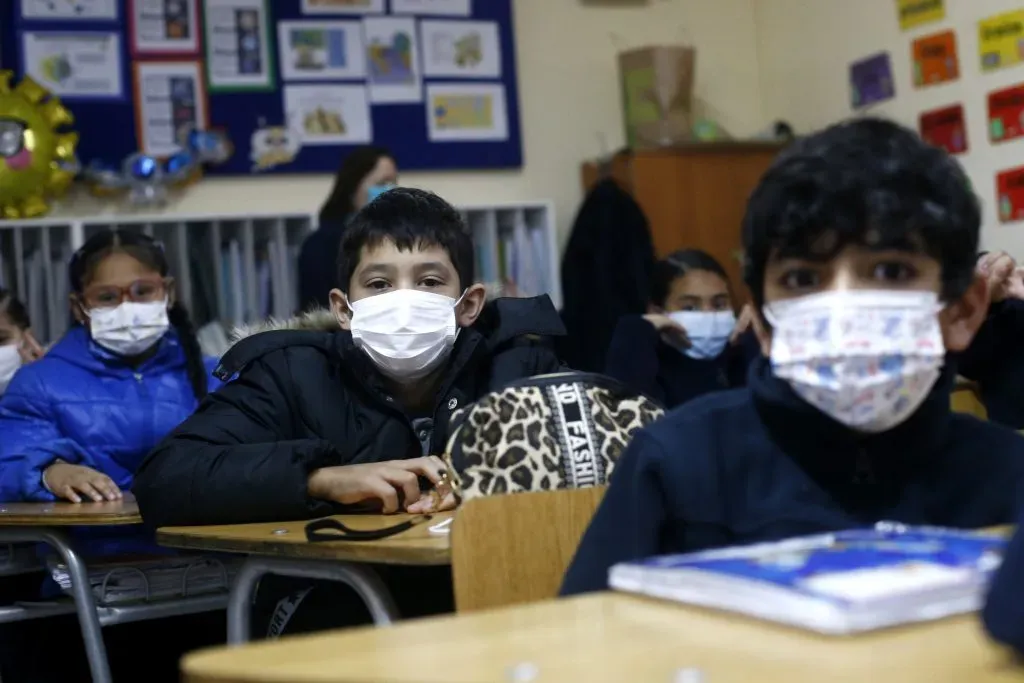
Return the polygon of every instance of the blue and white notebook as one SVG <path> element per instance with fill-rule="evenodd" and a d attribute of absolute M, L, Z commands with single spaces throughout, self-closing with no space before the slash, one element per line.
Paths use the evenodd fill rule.
<path fill-rule="evenodd" d="M 980 609 L 988 583 L 1001 561 L 1007 540 L 995 534 L 881 523 L 873 529 L 851 530 L 778 542 L 656 558 L 613 566 L 609 582 L 613 589 L 696 605 L 731 611 L 829 634 L 847 634 L 912 622 L 932 620 Z"/>

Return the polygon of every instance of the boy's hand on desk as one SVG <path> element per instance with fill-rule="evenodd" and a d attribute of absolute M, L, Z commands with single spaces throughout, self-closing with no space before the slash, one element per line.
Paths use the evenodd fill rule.
<path fill-rule="evenodd" d="M 106 475 L 89 467 L 58 462 L 47 467 L 42 474 L 42 483 L 54 496 L 76 503 L 81 503 L 84 497 L 95 502 L 114 501 L 122 498 L 122 493 L 114 482 Z"/>
<path fill-rule="evenodd" d="M 442 480 L 446 467 L 440 458 L 431 456 L 420 458 L 365 464 L 329 467 L 316 470 L 308 477 L 307 492 L 312 498 L 350 505 L 373 500 L 380 500 L 383 514 L 395 513 L 414 504 L 421 499 L 419 476 L 426 477 L 435 488 Z"/>

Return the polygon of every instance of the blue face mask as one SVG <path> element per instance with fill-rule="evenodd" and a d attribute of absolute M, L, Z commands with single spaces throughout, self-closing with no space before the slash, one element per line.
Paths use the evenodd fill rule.
<path fill-rule="evenodd" d="M 396 184 L 390 183 L 384 184 L 377 184 L 370 186 L 367 190 L 367 203 L 374 201 L 375 199 L 389 190 L 394 188 Z"/>
<path fill-rule="evenodd" d="M 736 323 L 734 314 L 730 311 L 705 312 L 699 311 L 682 311 L 668 314 L 669 318 L 684 328 L 690 341 L 690 347 L 681 350 L 689 357 L 700 360 L 709 360 L 717 358 L 724 350 Z"/>

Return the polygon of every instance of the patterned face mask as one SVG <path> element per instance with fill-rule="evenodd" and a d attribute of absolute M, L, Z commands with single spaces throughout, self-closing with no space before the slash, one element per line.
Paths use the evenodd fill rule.
<path fill-rule="evenodd" d="M 884 291 L 841 291 L 821 293 L 766 305 L 764 315 L 773 328 L 771 359 L 774 374 L 789 383 L 799 396 L 840 423 L 859 431 L 874 433 L 886 431 L 907 420 L 927 397 L 939 376 L 946 355 L 937 313 L 942 308 L 933 292 Z"/>

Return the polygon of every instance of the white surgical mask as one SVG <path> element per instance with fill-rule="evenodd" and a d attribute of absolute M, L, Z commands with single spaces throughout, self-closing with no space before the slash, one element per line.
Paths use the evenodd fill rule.
<path fill-rule="evenodd" d="M 937 313 L 942 309 L 933 292 L 859 291 L 839 291 L 811 295 L 766 306 L 764 315 L 773 328 L 771 359 L 774 374 L 789 383 L 803 399 L 839 422 L 859 431 L 874 433 L 886 431 L 907 420 L 927 397 L 939 376 L 946 355 Z"/>
<path fill-rule="evenodd" d="M 668 317 L 679 325 L 686 331 L 691 346 L 681 350 L 691 358 L 704 360 L 717 358 L 723 351 L 736 324 L 735 316 L 730 310 L 709 312 L 699 311 L 682 311 L 669 313 Z"/>
<path fill-rule="evenodd" d="M 17 345 L 11 344 L 0 346 L 0 395 L 4 392 L 16 372 L 22 366 L 22 359 Z"/>
<path fill-rule="evenodd" d="M 458 331 L 455 315 L 456 300 L 442 295 L 410 289 L 400 289 L 368 297 L 351 303 L 352 317 L 350 327 L 354 343 L 372 360 L 383 374 L 397 381 L 413 381 L 427 376 L 447 359 L 454 345 Z"/>
<path fill-rule="evenodd" d="M 104 348 L 118 355 L 129 357 L 140 355 L 154 346 L 166 333 L 170 326 L 167 309 L 167 300 L 142 303 L 126 301 L 113 308 L 95 308 L 88 311 L 90 322 L 90 333 L 94 341 Z"/>

